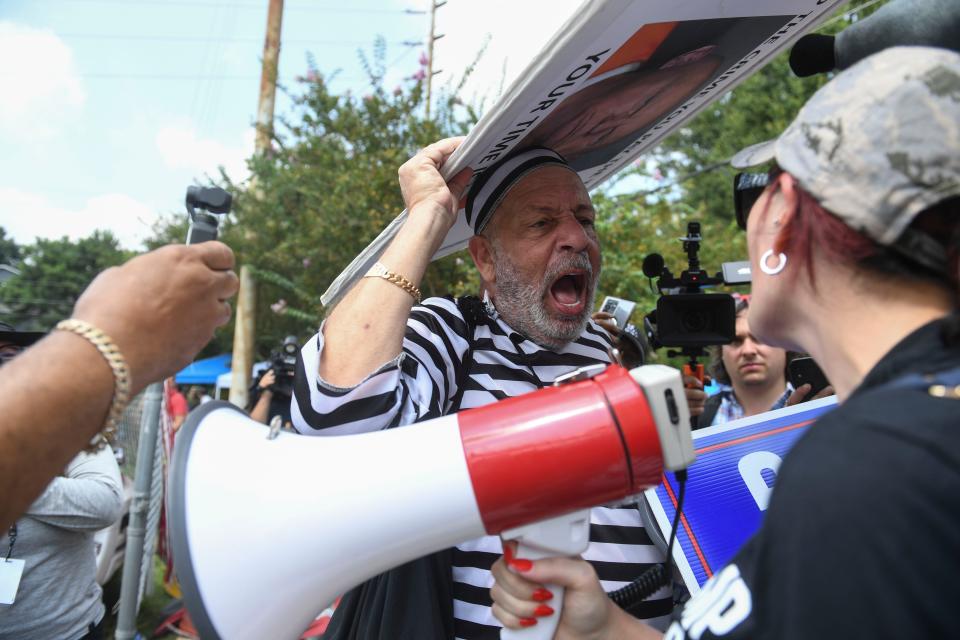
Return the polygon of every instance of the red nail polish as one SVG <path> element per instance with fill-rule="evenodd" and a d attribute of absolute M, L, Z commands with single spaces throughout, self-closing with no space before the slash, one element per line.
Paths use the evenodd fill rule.
<path fill-rule="evenodd" d="M 537 620 L 533 618 L 521 618 L 518 623 L 523 627 L 530 627 L 536 624 Z"/>
<path fill-rule="evenodd" d="M 554 610 L 550 607 L 546 605 L 540 605 L 534 610 L 534 615 L 539 617 L 548 616 L 554 613 Z"/>
<path fill-rule="evenodd" d="M 538 588 L 532 595 L 533 600 L 541 602 L 546 601 L 552 599 L 553 595 L 549 590 L 542 588 Z"/>
<path fill-rule="evenodd" d="M 525 559 L 514 559 L 509 561 L 510 566 L 511 566 L 518 571 L 522 572 L 526 572 L 532 570 L 532 561 Z"/>
<path fill-rule="evenodd" d="M 512 548 L 509 544 L 503 544 L 503 555 L 505 560 L 507 564 L 512 564 L 514 557 L 513 553 Z"/>

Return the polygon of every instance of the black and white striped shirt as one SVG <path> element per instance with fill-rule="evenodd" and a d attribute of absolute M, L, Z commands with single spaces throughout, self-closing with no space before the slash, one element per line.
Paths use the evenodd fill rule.
<path fill-rule="evenodd" d="M 464 363 L 469 347 L 468 326 L 454 299 L 432 297 L 411 310 L 401 355 L 380 367 L 357 386 L 347 389 L 331 386 L 319 377 L 319 357 L 323 347 L 322 329 L 302 350 L 303 375 L 297 376 L 292 407 L 293 423 L 301 433 L 312 435 L 343 435 L 372 431 L 432 419 L 458 409 L 452 405 L 456 397 L 458 380 L 465 380 L 459 409 L 473 408 L 548 386 L 559 376 L 581 366 L 610 361 L 607 349 L 611 344 L 607 333 L 591 320 L 579 338 L 558 351 L 547 350 L 513 331 L 491 307 L 474 330 L 472 356 Z M 654 563 L 663 562 L 664 556 L 651 541 L 635 507 L 610 508 L 597 506 L 591 513 L 591 543 L 583 557 L 593 564 L 605 589 L 611 591 L 627 584 Z M 458 545 L 453 554 L 455 636 L 462 639 L 499 638 L 499 624 L 492 614 L 489 590 L 493 583 L 489 567 L 503 553 L 499 537 L 487 536 Z M 635 611 L 647 618 L 666 616 L 672 608 L 672 593 L 666 586 Z M 458 376 L 462 367 L 467 367 L 466 376 Z"/>

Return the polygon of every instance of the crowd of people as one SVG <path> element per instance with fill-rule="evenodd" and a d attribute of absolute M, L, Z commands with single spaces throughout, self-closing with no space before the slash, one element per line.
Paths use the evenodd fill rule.
<path fill-rule="evenodd" d="M 753 268 L 752 294 L 738 306 L 736 341 L 719 350 L 714 372 L 722 391 L 708 400 L 701 389 L 689 388 L 687 400 L 702 427 L 757 414 L 804 399 L 809 391 L 786 383 L 787 351 L 809 353 L 825 371 L 842 405 L 812 426 L 785 459 L 761 531 L 682 608 L 668 584 L 628 612 L 605 595 L 666 558 L 635 506 L 597 507 L 591 511 L 590 545 L 582 558 L 524 559 L 495 537 L 483 537 L 397 568 L 346 594 L 327 632 L 331 638 L 494 638 L 504 628 L 529 628 L 554 611 L 546 583 L 566 587 L 557 638 L 666 638 L 952 637 L 960 634 L 960 618 L 952 605 L 960 548 L 955 532 L 960 514 L 960 316 L 958 308 L 960 221 L 960 55 L 940 49 L 902 46 L 873 55 L 840 74 L 818 91 L 778 139 L 746 149 L 733 160 L 737 168 L 767 167 L 736 200 Z M 576 171 L 551 148 L 526 149 L 472 179 L 468 169 L 446 182 L 440 170 L 461 141 L 450 138 L 425 147 L 400 168 L 399 179 L 408 217 L 377 263 L 332 311 L 302 350 L 289 414 L 301 434 L 324 437 L 399 427 L 540 389 L 575 367 L 610 362 L 615 338 L 591 314 L 603 258 L 592 202 Z M 40 557 L 51 543 L 70 550 L 44 565 L 59 576 L 87 574 L 91 531 L 117 512 L 117 473 L 95 436 L 111 426 L 127 397 L 184 367 L 230 316 L 228 300 L 239 287 L 229 247 L 211 242 L 161 248 L 101 274 L 78 300 L 71 318 L 27 349 L 0 336 L 0 387 L 7 408 L 0 417 L 0 448 L 18 453 L 0 458 L 0 523 L 12 558 Z M 481 279 L 481 296 L 421 298 L 419 284 L 432 257 L 457 217 L 462 199 L 474 234 L 468 248 Z M 97 590 L 78 576 L 71 594 L 57 600 L 58 637 L 95 638 L 104 614 Z M 0 618 L 0 637 L 35 637 L 29 594 Z M 46 576 L 38 569 L 20 587 Z"/>

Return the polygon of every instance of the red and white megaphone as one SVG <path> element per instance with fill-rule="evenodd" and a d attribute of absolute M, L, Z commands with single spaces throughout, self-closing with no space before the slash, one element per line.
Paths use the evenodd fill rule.
<path fill-rule="evenodd" d="M 189 415 L 177 438 L 170 478 L 170 524 L 176 568 L 190 616 L 203 639 L 296 638 L 335 597 L 385 570 L 484 534 L 500 534 L 527 544 L 520 557 L 577 552 L 587 546 L 585 530 L 575 525 L 578 517 L 556 518 L 593 506 L 617 502 L 659 483 L 662 470 L 686 468 L 694 459 L 686 400 L 678 371 L 657 364 L 628 371 L 620 367 L 599 365 L 576 371 L 563 384 L 435 420 L 368 434 L 333 437 L 313 437 L 273 432 L 226 402 L 208 402 Z M 517 638 L 551 637 L 557 619 L 540 621 Z"/>

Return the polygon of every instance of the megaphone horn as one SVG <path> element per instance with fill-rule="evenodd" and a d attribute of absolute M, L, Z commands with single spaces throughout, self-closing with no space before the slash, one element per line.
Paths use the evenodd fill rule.
<path fill-rule="evenodd" d="M 189 415 L 177 438 L 170 477 L 170 524 L 176 569 L 190 616 L 203 639 L 296 638 L 334 598 L 365 580 L 392 567 L 470 539 L 633 495 L 659 482 L 664 459 L 670 469 L 684 467 L 693 459 L 686 405 L 678 372 L 656 364 L 631 371 L 612 366 L 594 377 L 417 424 L 367 434 L 333 437 L 311 437 L 281 432 L 271 439 L 269 429 L 226 402 L 207 402 Z"/>

